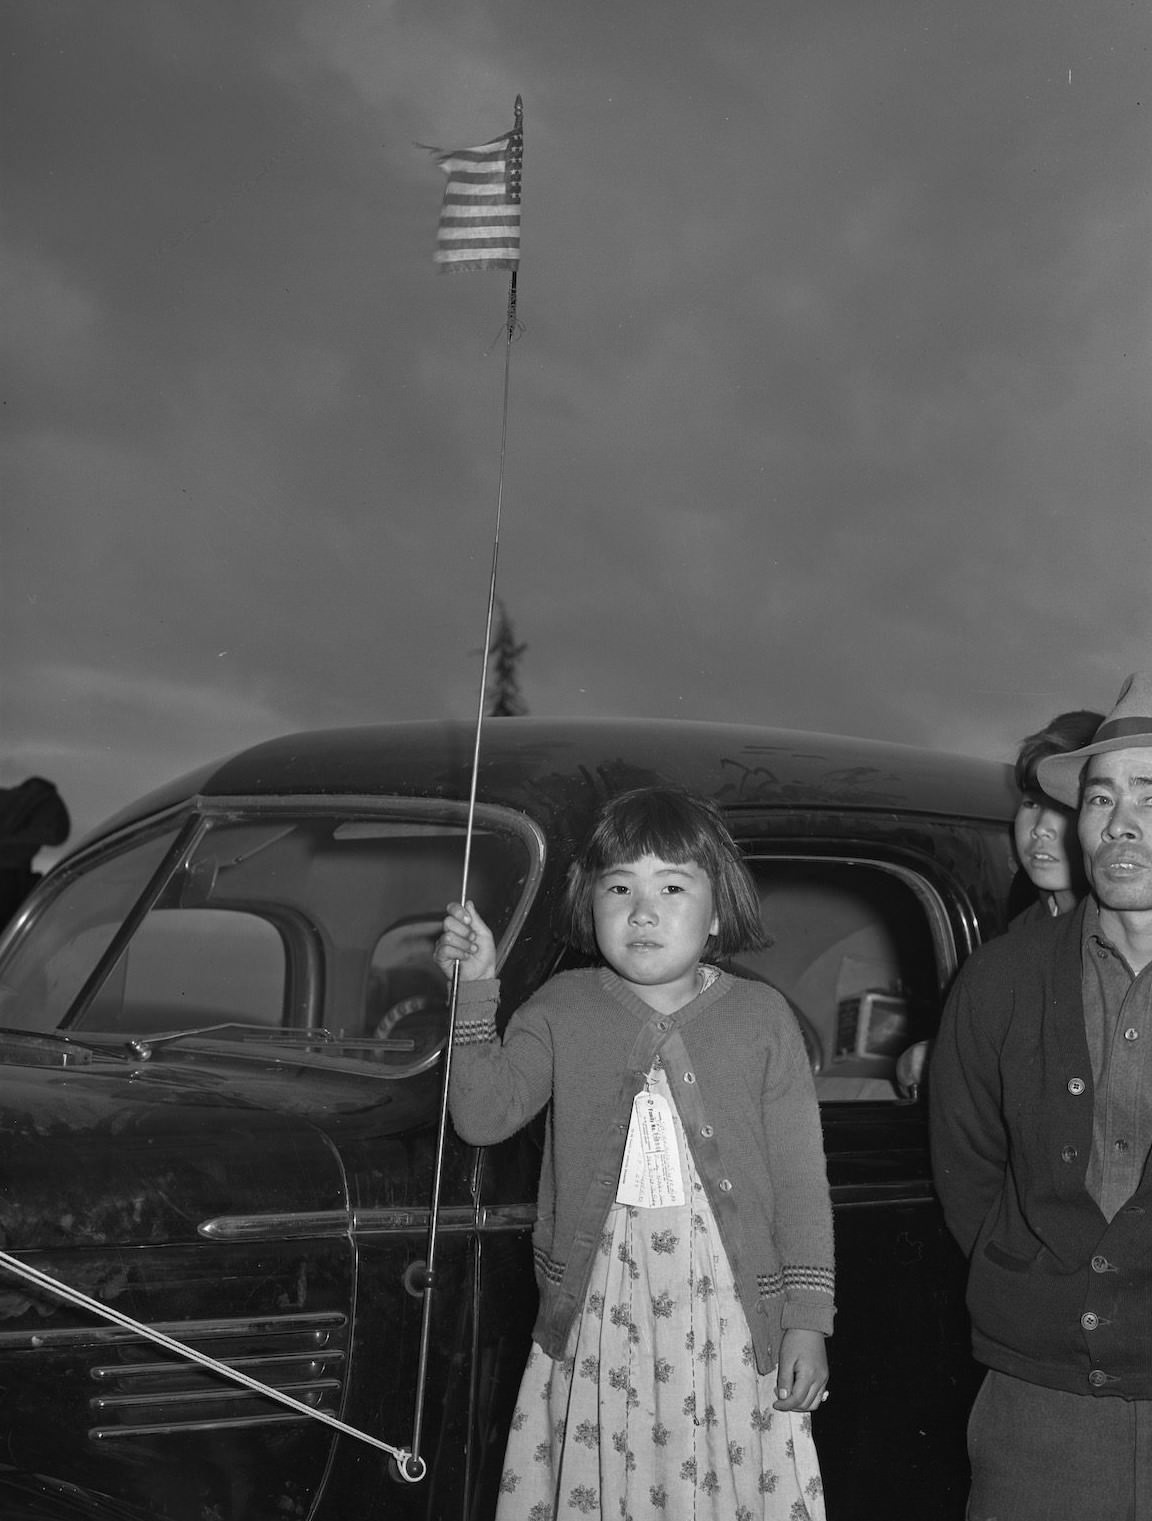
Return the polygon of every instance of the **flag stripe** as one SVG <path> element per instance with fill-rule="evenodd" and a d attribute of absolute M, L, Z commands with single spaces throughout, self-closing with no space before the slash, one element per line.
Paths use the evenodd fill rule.
<path fill-rule="evenodd" d="M 509 195 L 510 199 L 516 193 L 509 190 L 506 181 L 506 175 L 503 167 L 498 174 L 461 173 L 453 170 L 449 188 L 455 192 L 461 191 L 465 194 L 484 194 Z"/>
<path fill-rule="evenodd" d="M 450 204 L 446 204 L 442 211 L 442 221 L 458 221 L 468 219 L 489 218 L 495 221 L 503 218 L 509 222 L 518 221 L 520 215 L 519 206 L 506 207 L 502 204 L 483 203 L 475 200 L 463 201 L 453 200 Z"/>
<path fill-rule="evenodd" d="M 516 239 L 502 238 L 474 238 L 457 240 L 440 245 L 438 252 L 444 256 L 456 259 L 462 256 L 480 255 L 490 251 L 498 251 L 507 257 L 515 256 L 519 250 L 519 245 Z"/>
<path fill-rule="evenodd" d="M 485 228 L 503 231 L 510 234 L 516 232 L 519 226 L 519 219 L 505 216 L 490 216 L 488 217 L 475 217 L 443 218 L 440 227 L 440 236 L 467 236 Z"/>
<path fill-rule="evenodd" d="M 502 268 L 511 267 L 509 260 L 514 262 L 518 255 L 518 250 L 506 248 L 495 248 L 479 249 L 461 248 L 446 254 L 443 262 L 453 267 L 465 264 L 482 268 L 486 262 L 495 267 Z"/>

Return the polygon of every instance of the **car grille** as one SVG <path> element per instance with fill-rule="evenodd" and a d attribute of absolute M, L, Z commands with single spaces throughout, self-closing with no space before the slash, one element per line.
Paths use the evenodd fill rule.
<path fill-rule="evenodd" d="M 102 1441 L 165 1433 L 299 1424 L 309 1417 L 195 1364 L 161 1350 L 127 1330 L 47 1331 L 38 1338 L 40 1345 L 57 1353 L 76 1352 L 96 1359 L 88 1371 L 98 1390 L 89 1398 L 91 1441 Z M 187 1321 L 158 1324 L 153 1328 L 313 1408 L 334 1415 L 339 1407 L 345 1369 L 346 1317 L 338 1311 L 240 1319 Z"/>

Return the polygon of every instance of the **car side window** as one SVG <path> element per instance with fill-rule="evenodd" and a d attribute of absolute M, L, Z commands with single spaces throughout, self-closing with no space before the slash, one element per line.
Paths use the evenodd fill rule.
<path fill-rule="evenodd" d="M 818 1098 L 831 1101 L 897 1100 L 896 1065 L 901 1054 L 935 1034 L 947 969 L 938 965 L 940 910 L 934 935 L 931 890 L 904 871 L 853 861 L 823 860 L 750 859 L 769 943 L 760 951 L 738 955 L 727 965 L 735 974 L 761 979 L 777 987 L 787 998 L 800 1023 L 815 1073 Z"/>
<path fill-rule="evenodd" d="M 418 799 L 357 811 L 272 808 L 188 819 L 186 851 L 175 853 L 176 827 L 88 861 L 32 919 L 11 946 L 4 966 L 2 1022 L 20 1030 L 155 1037 L 209 1033 L 297 1041 L 315 1031 L 314 1057 L 367 1064 L 381 1077 L 406 1078 L 432 1069 L 443 1050 L 449 1018 L 445 979 L 431 957 L 447 902 L 459 895 L 465 842 L 463 810 Z M 468 891 L 503 947 L 509 944 L 525 914 L 543 857 L 542 841 L 529 824 L 511 813 L 486 808 L 473 831 Z M 157 874 L 169 853 L 168 876 Z"/>
<path fill-rule="evenodd" d="M 35 919 L 6 960 L 0 990 L 0 1024 L 40 1034 L 56 1029 L 112 942 L 124 919 L 140 898 L 175 841 L 177 826 L 136 839 L 128 846 L 79 868 L 77 874 L 62 879 L 59 888 L 38 911 Z"/>
<path fill-rule="evenodd" d="M 279 1028 L 285 1016 L 286 962 L 284 943 L 273 925 L 255 914 L 208 908 L 154 910 L 142 922 L 126 950 L 74 1026 L 79 1030 L 151 1035 L 228 1022 Z"/>
<path fill-rule="evenodd" d="M 434 947 L 442 926 L 443 915 L 430 912 L 407 915 L 384 930 L 373 949 L 369 965 L 365 1002 L 365 1033 L 381 1042 L 378 1059 L 397 1072 L 408 1073 L 424 1070 L 436 1060 L 449 1017 L 449 994 L 443 974 L 433 958 Z"/>

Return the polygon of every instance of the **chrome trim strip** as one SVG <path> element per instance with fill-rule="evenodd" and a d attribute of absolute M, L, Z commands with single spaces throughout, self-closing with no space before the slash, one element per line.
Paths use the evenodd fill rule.
<path fill-rule="evenodd" d="M 319 1377 L 331 1365 L 342 1365 L 345 1359 L 345 1352 L 339 1348 L 295 1352 L 235 1356 L 228 1359 L 229 1366 L 249 1371 L 259 1367 L 273 1370 L 306 1365 L 314 1377 Z M 157 1361 L 146 1363 L 117 1363 L 92 1367 L 89 1371 L 89 1377 L 96 1382 L 129 1382 L 133 1380 L 186 1375 L 188 1370 L 184 1364 Z"/>
<path fill-rule="evenodd" d="M 427 1232 L 429 1211 L 425 1205 L 399 1208 L 372 1208 L 356 1210 L 350 1217 L 340 1210 L 276 1214 L 224 1215 L 202 1222 L 197 1227 L 198 1234 L 214 1241 L 280 1240 L 301 1238 L 326 1239 L 345 1236 L 350 1232 L 367 1235 L 393 1234 L 404 1235 Z M 466 1232 L 476 1228 L 488 1232 L 516 1231 L 535 1224 L 536 1205 L 528 1203 L 500 1206 L 483 1206 L 478 1213 L 469 1205 L 443 1207 L 439 1213 L 441 1228 L 450 1233 Z"/>
<path fill-rule="evenodd" d="M 409 1235 L 427 1233 L 430 1212 L 427 1206 L 387 1209 L 374 1208 L 355 1211 L 354 1222 L 357 1233 L 366 1235 L 395 1234 Z M 470 1205 L 440 1207 L 439 1222 L 442 1231 L 455 1234 L 473 1231 L 476 1227 L 476 1210 Z"/>
<path fill-rule="evenodd" d="M 229 1340 L 244 1337 L 310 1335 L 315 1346 L 324 1346 L 327 1335 L 347 1327 L 347 1316 L 340 1311 L 255 1316 L 245 1319 L 224 1319 L 158 1322 L 151 1324 L 151 1330 L 187 1341 Z M 0 1353 L 10 1349 L 57 1350 L 137 1342 L 144 1338 L 129 1330 L 111 1325 L 0 1332 Z"/>
<path fill-rule="evenodd" d="M 90 1441 L 102 1441 L 119 1438 L 211 1432 L 228 1429 L 250 1429 L 308 1422 L 309 1417 L 302 1414 L 283 1413 L 264 1417 L 256 1416 L 186 1422 L 171 1422 L 153 1425 L 90 1428 L 87 1434 Z M 321 1408 L 315 1414 L 332 1417 L 332 1412 Z"/>
<path fill-rule="evenodd" d="M 220 1216 L 200 1223 L 197 1227 L 197 1234 L 212 1240 L 233 1241 L 268 1238 L 279 1240 L 303 1238 L 330 1238 L 347 1236 L 351 1224 L 348 1214 L 341 1210 Z"/>
<path fill-rule="evenodd" d="M 211 1405 L 227 1401 L 249 1403 L 266 1397 L 250 1391 L 216 1387 L 202 1390 L 167 1390 L 162 1393 L 150 1393 L 115 1395 L 98 1395 L 89 1400 L 89 1408 L 96 1414 L 141 1407 L 160 1408 L 167 1406 Z M 317 1395 L 317 1405 L 321 1394 L 340 1390 L 340 1381 L 335 1379 L 318 1379 L 297 1383 L 285 1382 L 272 1385 L 281 1392 L 291 1394 L 302 1403 L 310 1403 L 313 1395 Z"/>
<path fill-rule="evenodd" d="M 889 1206 L 893 1204 L 908 1203 L 920 1204 L 932 1202 L 936 1198 L 934 1187 L 928 1180 L 888 1183 L 868 1183 L 832 1185 L 830 1190 L 833 1207 Z"/>
<path fill-rule="evenodd" d="M 538 1214 L 536 1203 L 524 1202 L 523 1203 L 497 1206 L 485 1206 L 481 1208 L 480 1228 L 487 1232 L 519 1231 L 534 1225 Z"/>

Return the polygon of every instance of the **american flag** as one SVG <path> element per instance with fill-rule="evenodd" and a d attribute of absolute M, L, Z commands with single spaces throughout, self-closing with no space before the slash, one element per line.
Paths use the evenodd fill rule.
<path fill-rule="evenodd" d="M 439 156 L 438 161 L 448 178 L 440 217 L 435 261 L 443 271 L 470 271 L 488 269 L 517 269 L 520 257 L 521 187 L 523 152 L 523 131 L 520 104 L 518 98 L 515 128 L 498 138 L 476 147 L 455 150 Z"/>

